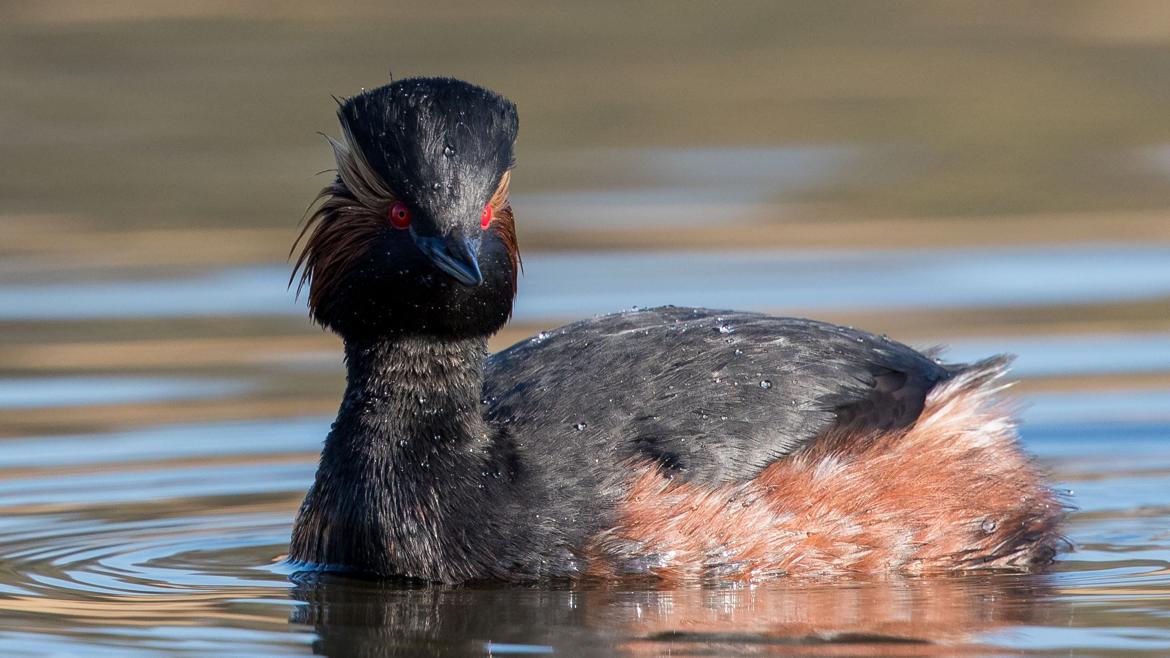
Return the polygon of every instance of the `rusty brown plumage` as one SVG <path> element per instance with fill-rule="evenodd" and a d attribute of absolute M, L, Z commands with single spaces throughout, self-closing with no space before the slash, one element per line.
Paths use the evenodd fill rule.
<path fill-rule="evenodd" d="M 918 422 L 908 429 L 865 437 L 851 436 L 827 437 L 808 451 L 774 463 L 749 482 L 712 488 L 671 481 L 652 465 L 637 464 L 619 507 L 619 524 L 594 540 L 589 552 L 591 574 L 604 577 L 620 574 L 633 556 L 655 556 L 656 561 L 632 564 L 671 581 L 709 578 L 754 580 L 779 575 L 812 577 L 1022 567 L 1050 560 L 1063 540 L 1056 528 L 1066 509 L 1044 482 L 1041 471 L 1020 451 L 1009 413 L 994 399 L 997 388 L 988 380 L 964 380 L 961 376 L 934 389 Z"/>

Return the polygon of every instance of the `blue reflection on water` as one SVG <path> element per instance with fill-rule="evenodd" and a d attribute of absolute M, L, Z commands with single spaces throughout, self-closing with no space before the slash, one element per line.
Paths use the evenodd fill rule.
<path fill-rule="evenodd" d="M 622 308 L 666 304 L 800 312 L 921 307 L 950 308 L 1098 302 L 1153 299 L 1170 295 L 1170 246 L 1097 246 L 1087 247 L 961 249 L 924 251 L 902 250 L 863 250 L 703 252 L 528 253 L 514 318 L 521 321 L 543 321 L 609 312 Z M 222 315 L 249 316 L 304 314 L 304 305 L 287 288 L 288 264 L 219 269 L 191 276 L 141 281 L 83 281 L 0 284 L 0 320 L 172 317 Z"/>
<path fill-rule="evenodd" d="M 61 376 L 57 377 L 28 377 L 0 380 L 0 409 L 57 407 L 207 398 L 216 398 L 244 393 L 251 387 L 241 380 L 117 376 Z"/>

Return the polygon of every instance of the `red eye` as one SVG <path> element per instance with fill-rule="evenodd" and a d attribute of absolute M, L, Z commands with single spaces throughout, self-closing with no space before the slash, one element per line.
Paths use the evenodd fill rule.
<path fill-rule="evenodd" d="M 389 219 L 391 224 L 398 229 L 405 229 L 409 228 L 411 221 L 411 213 L 408 207 L 400 201 L 396 201 L 391 206 L 389 212 Z"/>
<path fill-rule="evenodd" d="M 486 230 L 489 226 L 492 220 L 493 216 L 492 208 L 491 204 L 485 205 L 485 207 L 481 215 L 481 229 Z"/>

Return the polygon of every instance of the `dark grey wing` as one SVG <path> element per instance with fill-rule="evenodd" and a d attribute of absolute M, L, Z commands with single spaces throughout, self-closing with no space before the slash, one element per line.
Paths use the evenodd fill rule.
<path fill-rule="evenodd" d="M 950 375 L 948 370 L 926 356 L 900 343 L 853 329 L 808 320 L 744 313 L 668 307 L 603 316 L 544 333 L 493 356 L 489 361 L 485 390 L 490 418 L 511 427 L 511 436 L 534 443 L 530 448 L 543 459 L 602 459 L 617 462 L 630 457 L 652 459 L 687 481 L 718 482 L 750 478 L 773 461 L 797 451 L 832 429 L 885 430 L 909 425 L 920 415 L 928 390 Z"/>

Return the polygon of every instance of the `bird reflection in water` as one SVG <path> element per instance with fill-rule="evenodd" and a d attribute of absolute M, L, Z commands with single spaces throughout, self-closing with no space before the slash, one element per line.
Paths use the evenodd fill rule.
<path fill-rule="evenodd" d="M 291 616 L 291 622 L 314 627 L 314 652 L 327 655 L 382 656 L 437 656 L 553 653 L 559 655 L 657 655 L 668 652 L 747 655 L 798 652 L 813 655 L 942 655 L 979 647 L 981 635 L 1021 624 L 1044 625 L 1060 617 L 1059 602 L 1050 596 L 1049 577 L 1026 574 L 1001 574 L 820 583 L 777 581 L 758 587 L 700 587 L 664 590 L 605 585 L 522 589 L 486 585 L 442 586 L 400 581 L 370 581 L 326 573 L 295 574 L 293 598 L 303 603 Z"/>

